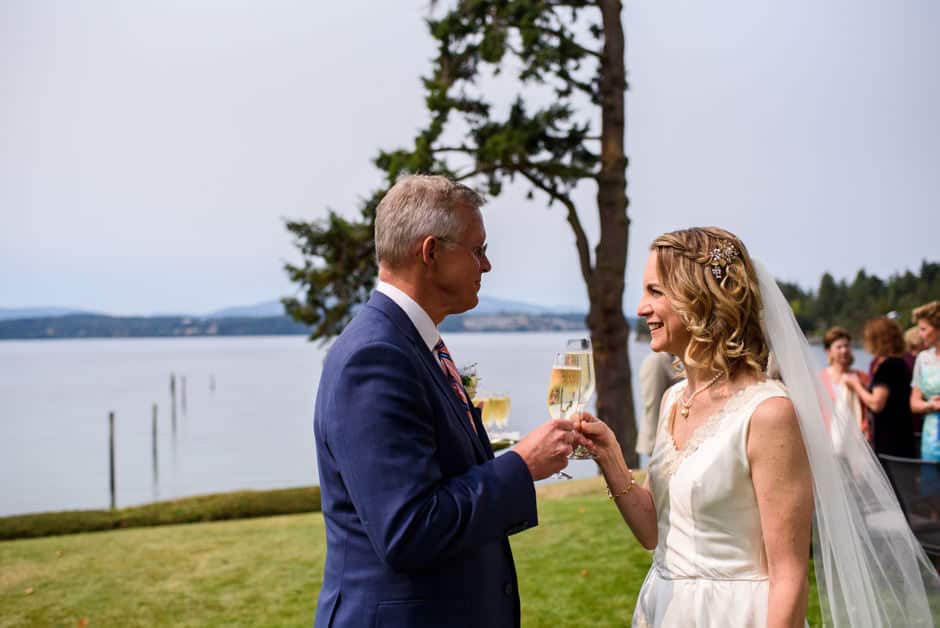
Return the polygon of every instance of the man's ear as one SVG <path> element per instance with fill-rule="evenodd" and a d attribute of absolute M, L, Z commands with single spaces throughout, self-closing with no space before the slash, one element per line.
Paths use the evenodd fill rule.
<path fill-rule="evenodd" d="M 426 236 L 422 241 L 420 247 L 420 257 L 422 262 L 426 265 L 430 265 L 436 262 L 436 257 L 440 249 L 438 241 L 434 236 Z"/>

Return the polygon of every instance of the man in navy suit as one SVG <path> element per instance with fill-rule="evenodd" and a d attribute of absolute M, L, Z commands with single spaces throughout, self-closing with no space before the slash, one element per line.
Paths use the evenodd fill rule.
<path fill-rule="evenodd" d="M 520 624 L 519 596 L 508 536 L 538 524 L 534 482 L 564 468 L 573 445 L 585 442 L 568 421 L 550 420 L 529 434 L 514 449 L 494 459 L 477 409 L 471 406 L 436 326 L 447 316 L 476 307 L 482 274 L 489 271 L 480 197 L 470 189 L 439 176 L 408 176 L 398 181 L 378 205 L 374 230 L 380 280 L 373 295 L 328 351 L 317 395 L 314 426 L 328 550 L 315 621 L 317 627 L 514 627 Z"/>

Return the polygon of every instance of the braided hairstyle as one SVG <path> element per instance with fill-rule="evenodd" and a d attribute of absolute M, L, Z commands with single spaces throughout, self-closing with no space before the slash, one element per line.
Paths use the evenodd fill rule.
<path fill-rule="evenodd" d="M 762 303 L 754 266 L 744 245 L 734 234 L 716 227 L 680 229 L 655 238 L 650 248 L 657 253 L 657 270 L 663 291 L 691 335 L 683 360 L 688 365 L 722 374 L 729 379 L 740 373 L 751 373 L 759 377 L 767 369 L 768 347 L 761 330 L 760 319 Z"/>

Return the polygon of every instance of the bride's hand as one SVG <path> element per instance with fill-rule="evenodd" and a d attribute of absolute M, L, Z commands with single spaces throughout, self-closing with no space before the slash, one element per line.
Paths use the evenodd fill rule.
<path fill-rule="evenodd" d="M 615 450 L 619 451 L 619 445 L 613 432 L 603 421 L 586 412 L 575 414 L 572 418 L 577 430 L 591 442 L 590 448 L 594 454 L 598 456 L 599 460 L 609 458 L 611 453 Z"/>

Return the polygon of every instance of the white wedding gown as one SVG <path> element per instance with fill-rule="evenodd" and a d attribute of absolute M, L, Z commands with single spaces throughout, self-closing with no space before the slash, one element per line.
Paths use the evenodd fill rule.
<path fill-rule="evenodd" d="M 751 480 L 746 445 L 750 417 L 761 402 L 772 397 L 788 397 L 786 390 L 779 381 L 767 380 L 744 388 L 728 400 L 724 407 L 698 428 L 681 451 L 677 451 L 667 425 L 671 407 L 685 388 L 686 382 L 677 383 L 667 393 L 649 466 L 650 486 L 657 510 L 658 540 L 651 568 L 640 591 L 633 619 L 633 627 L 736 628 L 766 626 L 769 589 L 766 558 L 757 503 Z"/>

